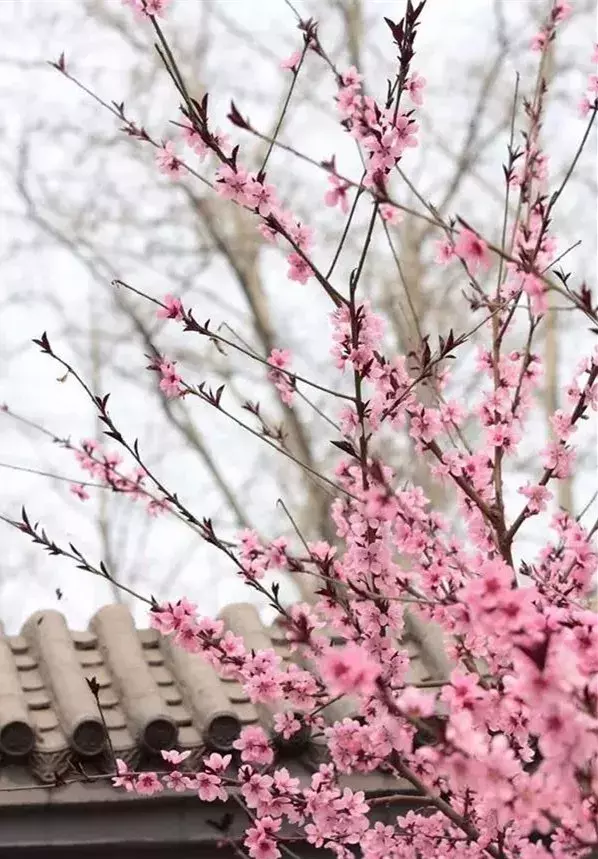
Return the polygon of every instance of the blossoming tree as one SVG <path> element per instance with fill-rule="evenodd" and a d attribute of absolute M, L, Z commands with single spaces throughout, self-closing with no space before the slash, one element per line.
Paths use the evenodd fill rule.
<path fill-rule="evenodd" d="M 331 389 L 339 381 L 327 351 L 328 322 L 324 292 L 285 284 L 284 256 L 257 231 L 250 212 L 220 197 L 187 172 L 174 181 L 156 170 L 151 148 L 121 133 L 122 122 L 105 114 L 85 91 L 53 72 L 46 61 L 66 49 L 68 71 L 108 103 L 114 100 L 159 140 L 172 139 L 179 155 L 188 150 L 174 125 L 172 86 L 144 26 L 120 0 L 87 0 L 84 4 L 3 0 L 0 17 L 5 34 L 0 61 L 6 79 L 1 98 L 12 132 L 0 140 L 1 214 L 9 229 L 0 231 L 0 274 L 5 284 L 0 303 L 0 356 L 6 366 L 0 400 L 30 423 L 0 414 L 5 511 L 45 483 L 37 514 L 52 529 L 68 519 L 81 547 L 118 567 L 121 583 L 140 581 L 161 600 L 192 592 L 197 568 L 209 579 L 210 611 L 243 593 L 223 560 L 167 515 L 147 519 L 145 504 L 130 505 L 126 497 L 85 484 L 86 499 L 69 494 L 72 470 L 66 454 L 31 421 L 63 439 L 102 438 L 94 413 L 68 379 L 55 389 L 52 374 L 29 345 L 43 326 L 95 390 L 110 390 L 122 423 L 138 431 L 145 458 L 172 485 L 182 473 L 223 536 L 230 540 L 239 529 L 256 527 L 264 534 L 294 537 L 294 529 L 277 498 L 292 499 L 293 520 L 307 539 L 337 539 L 328 515 L 329 497 L 314 477 L 265 445 L 242 445 L 240 430 L 225 420 L 204 420 L 207 411 L 190 398 L 166 398 L 155 374 L 143 372 L 144 356 L 164 352 L 183 374 L 226 385 L 228 404 L 258 401 L 273 430 L 281 425 L 289 451 L 314 469 L 329 472 L 337 454 L 329 442 L 327 393 L 300 386 L 290 405 L 279 399 L 260 367 L 240 353 L 184 337 L 148 303 L 110 283 L 117 276 L 157 296 L 171 292 L 228 332 L 228 336 L 265 358 L 276 348 L 292 352 L 293 370 Z M 438 4 L 420 36 L 416 83 L 418 143 L 388 179 L 393 197 L 409 209 L 421 209 L 412 188 L 433 203 L 443 218 L 457 212 L 484 235 L 497 237 L 502 199 L 501 165 L 510 134 L 517 69 L 521 96 L 533 90 L 538 54 L 527 49 L 543 13 L 536 0 L 464 0 L 457 4 Z M 258 172 L 291 80 L 279 61 L 297 49 L 293 9 L 279 0 L 271 0 L 253 17 L 251 3 L 206 0 L 169 7 L 168 43 L 196 99 L 210 92 L 212 129 L 243 143 L 244 168 Z M 332 266 L 344 219 L 329 190 L 340 185 L 348 206 L 353 194 L 319 163 L 334 157 L 339 174 L 359 178 L 362 168 L 358 149 L 331 109 L 336 84 L 317 54 L 308 52 L 268 166 L 280 198 L 292 201 L 296 216 L 315 230 L 317 258 Z M 393 221 L 375 229 L 359 292 L 384 321 L 386 352 L 409 354 L 426 334 L 433 339 L 462 323 L 461 267 L 435 264 L 437 228 L 429 221 L 395 208 Z M 375 93 L 395 71 L 383 15 L 399 15 L 391 0 L 319 0 L 313 9 L 303 0 L 297 10 L 317 16 L 319 34 L 340 70 L 356 64 Z M 576 94 L 588 69 L 579 49 L 593 20 L 594 0 L 579 0 L 546 57 L 547 94 L 543 135 L 550 143 L 550 181 L 557 187 L 566 172 L 578 127 Z M 551 433 L 549 417 L 561 404 L 562 372 L 581 348 L 563 303 L 551 292 L 550 308 L 533 340 L 545 372 L 535 389 L 534 431 L 523 436 L 511 464 L 522 472 L 521 484 L 533 478 L 536 443 Z M 85 604 L 71 603 L 64 571 L 13 535 L 0 574 L 6 618 L 15 623 L 61 587 L 68 605 L 83 616 L 100 600 L 120 596 L 99 582 L 85 590 Z M 594 204 L 592 147 L 584 148 L 553 224 L 562 250 L 582 239 L 566 258 L 565 266 L 594 278 L 590 219 L 580 224 L 576 213 Z M 434 507 L 450 518 L 458 514 L 405 433 L 395 436 L 383 455 L 400 480 L 420 484 Z M 577 514 L 592 495 L 583 476 L 594 452 L 579 438 L 577 468 L 555 487 L 558 504 Z M 368 212 L 361 199 L 330 277 L 344 284 L 357 258 Z M 484 340 L 479 332 L 455 365 L 450 389 L 471 397 L 471 346 Z M 225 118 L 232 97 L 260 134 L 236 133 Z M 526 310 L 516 312 L 506 340 L 518 343 Z M 28 575 L 27 604 L 13 599 L 23 568 Z M 538 550 L 537 529 L 523 528 L 527 553 Z M 475 420 L 466 407 L 462 432 L 476 432 Z M 315 161 L 298 160 L 290 145 Z M 573 139 L 559 133 L 566 122 Z"/>
<path fill-rule="evenodd" d="M 598 563 L 591 539 L 597 529 L 555 505 L 555 487 L 576 468 L 575 438 L 598 405 L 598 349 L 571 366 L 564 406 L 552 414 L 553 439 L 536 454 L 533 479 L 518 484 L 512 458 L 533 421 L 534 394 L 543 368 L 534 346 L 554 295 L 570 309 L 571 325 L 597 333 L 598 313 L 590 289 L 556 267 L 563 254 L 551 230 L 554 214 L 590 136 L 598 107 L 597 75 L 591 73 L 579 107 L 585 123 L 562 182 L 551 188 L 541 134 L 546 87 L 545 60 L 572 8 L 568 2 L 554 2 L 531 47 L 538 54 L 538 84 L 524 100 L 525 125 L 520 139 L 515 135 L 516 98 L 505 164 L 498 237 L 494 241 L 457 215 L 449 220 L 421 195 L 415 213 L 437 230 L 437 265 L 456 267 L 462 278 L 462 325 L 433 341 L 423 332 L 409 355 L 388 354 L 382 321 L 361 294 L 366 261 L 376 240 L 404 211 L 390 184 L 418 142 L 417 112 L 426 83 L 416 65 L 417 35 L 430 11 L 424 2 L 407 2 L 403 18 L 386 22 L 397 69 L 381 95 L 370 95 L 357 68 L 338 69 L 321 41 L 315 20 L 300 20 L 301 47 L 282 64 L 290 84 L 280 119 L 258 172 L 245 168 L 242 143 L 233 145 L 212 124 L 209 98 L 194 99 L 170 47 L 164 22 L 167 0 L 132 0 L 141 27 L 149 28 L 180 100 L 180 143 L 153 138 L 117 105 L 108 106 L 132 138 L 155 149 L 157 167 L 174 179 L 188 173 L 252 216 L 257 230 L 286 256 L 289 278 L 298 289 L 320 290 L 331 304 L 332 354 L 339 385 L 326 391 L 339 459 L 333 473 L 320 473 L 289 451 L 258 403 L 245 403 L 248 422 L 227 403 L 227 390 L 187 378 L 168 355 L 150 355 L 148 366 L 168 399 L 198 399 L 307 471 L 330 495 L 329 513 L 338 542 L 278 539 L 267 541 L 248 528 L 233 543 L 222 538 L 210 520 L 196 513 L 146 464 L 140 444 L 123 431 L 105 396 L 91 387 L 44 333 L 35 343 L 90 397 L 108 438 L 131 463 L 127 466 L 103 445 L 87 442 L 74 449 L 82 467 L 105 486 L 179 517 L 198 536 L 223 553 L 240 578 L 276 610 L 298 660 L 285 667 L 273 651 L 256 652 L 185 598 L 163 605 L 145 596 L 153 626 L 181 647 L 204 656 L 223 676 L 240 680 L 254 703 L 290 705 L 275 716 L 274 731 L 287 739 L 305 731 L 325 737 L 328 759 L 304 785 L 275 759 L 273 740 L 259 727 L 245 728 L 235 743 L 236 756 L 209 754 L 196 774 L 181 772 L 185 752 L 163 750 L 167 773 L 135 773 L 119 760 L 114 786 L 147 795 L 166 789 L 195 791 L 203 802 L 223 801 L 233 791 L 253 820 L 236 851 L 253 859 L 295 856 L 289 839 L 300 833 L 310 844 L 342 859 L 413 859 L 424 856 L 542 859 L 546 857 L 590 857 L 598 848 L 598 619 L 587 605 Z M 345 176 L 329 160 L 325 204 L 338 207 L 345 220 L 338 255 L 361 207 L 368 212 L 360 253 L 346 284 L 319 265 L 314 232 L 279 194 L 268 166 L 307 54 L 317 56 L 335 81 L 338 121 L 357 146 L 364 166 L 360 178 Z M 280 347 L 264 358 L 244 349 L 172 292 L 159 298 L 119 279 L 117 286 L 155 304 L 158 317 L 260 364 L 285 404 L 320 383 L 294 373 L 292 354 Z M 407 682 L 409 656 L 400 644 L 407 615 L 442 628 L 451 674 L 441 693 L 418 690 Z M 365 794 L 338 786 L 342 774 L 376 770 L 409 783 L 422 801 L 422 810 L 398 817 L 394 824 L 373 823 Z M 394 441 L 407 435 L 460 514 L 455 521 L 434 508 L 420 485 L 400 483 L 385 454 Z M 119 586 L 113 571 L 54 540 L 24 512 L 10 523 L 50 551 Z M 286 606 L 266 576 L 279 571 L 313 583 L 310 600 Z M 473 405 L 450 393 L 452 369 L 472 348 L 476 335 Z M 544 512 L 552 515 L 538 556 L 521 558 L 518 545 L 522 529 L 540 527 Z M 322 712 L 342 695 L 355 698 L 357 717 L 329 724 Z M 232 102 L 228 118 L 238 132 L 257 133 L 241 108 Z M 62 56 L 55 64 L 61 74 L 72 77 Z"/>

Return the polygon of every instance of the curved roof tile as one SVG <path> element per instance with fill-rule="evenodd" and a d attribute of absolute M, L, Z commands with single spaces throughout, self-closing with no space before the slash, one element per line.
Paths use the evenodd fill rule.
<path fill-rule="evenodd" d="M 53 610 L 38 612 L 27 620 L 18 636 L 6 636 L 0 625 L 0 755 L 3 762 L 25 761 L 29 770 L 41 781 L 50 784 L 66 772 L 71 772 L 91 762 L 103 772 L 112 772 L 114 755 L 137 767 L 161 748 L 174 747 L 191 750 L 190 766 L 208 749 L 228 751 L 244 725 L 260 723 L 271 732 L 275 709 L 253 705 L 239 682 L 221 679 L 211 665 L 200 655 L 186 653 L 152 629 L 136 629 L 131 612 L 123 605 L 108 605 L 96 612 L 87 631 L 70 631 L 62 614 Z M 265 628 L 256 609 L 248 604 L 228 605 L 220 615 L 226 626 L 243 638 L 248 649 L 272 648 L 286 661 L 294 658 L 278 624 Z M 443 666 L 441 655 L 431 659 L 429 638 L 423 642 L 420 628 L 403 642 L 411 657 L 410 682 L 424 686 L 440 685 L 444 679 L 437 670 Z M 331 706 L 330 721 L 350 714 L 350 701 L 345 712 Z"/>

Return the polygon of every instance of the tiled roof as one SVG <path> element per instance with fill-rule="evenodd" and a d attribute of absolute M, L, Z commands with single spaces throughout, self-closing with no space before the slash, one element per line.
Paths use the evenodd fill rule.
<path fill-rule="evenodd" d="M 106 605 L 95 614 L 86 631 L 70 631 L 62 614 L 54 610 L 40 611 L 28 619 L 18 636 L 4 635 L 0 626 L 0 753 L 3 765 L 18 763 L 40 782 L 52 785 L 63 774 L 92 765 L 96 771 L 112 772 L 113 754 L 138 768 L 164 748 L 192 749 L 191 765 L 208 749 L 228 752 L 243 726 L 258 722 L 271 732 L 274 710 L 251 704 L 239 682 L 222 679 L 200 655 L 186 653 L 153 629 L 137 629 L 130 611 L 123 605 Z M 227 627 L 243 638 L 248 649 L 272 648 L 286 661 L 293 659 L 280 626 L 264 627 L 256 608 L 249 604 L 228 605 L 219 615 Z M 444 678 L 445 665 L 436 645 L 423 640 L 422 627 L 410 620 L 403 646 L 411 653 L 410 682 L 419 685 L 438 685 Z M 348 714 L 351 709 L 350 701 L 328 707 L 331 722 Z M 87 681 L 95 678 L 100 709 Z"/>

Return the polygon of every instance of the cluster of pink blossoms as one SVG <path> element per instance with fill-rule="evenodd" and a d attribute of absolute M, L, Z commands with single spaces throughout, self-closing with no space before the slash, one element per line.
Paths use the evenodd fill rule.
<path fill-rule="evenodd" d="M 141 468 L 135 468 L 131 476 L 123 475 L 118 468 L 122 461 L 122 457 L 114 452 L 105 453 L 99 443 L 92 439 L 86 439 L 81 442 L 80 448 L 74 450 L 75 456 L 82 469 L 86 471 L 103 485 L 108 487 L 114 492 L 127 495 L 134 500 L 142 499 L 148 502 L 147 511 L 150 515 L 154 516 L 167 508 L 167 503 L 151 497 L 144 485 L 147 473 Z M 90 496 L 83 484 L 73 484 L 70 491 L 81 500 L 87 500 Z"/>
<path fill-rule="evenodd" d="M 158 356 L 148 365 L 148 369 L 152 370 L 160 374 L 159 388 L 167 398 L 172 399 L 180 398 L 185 396 L 187 391 L 182 378 L 179 374 L 176 368 L 176 361 L 172 361 L 164 357 Z"/>
<path fill-rule="evenodd" d="M 492 387 L 482 395 L 477 411 L 480 424 L 484 429 L 487 447 L 501 450 L 506 455 L 514 453 L 523 433 L 523 426 L 532 404 L 532 394 L 542 376 L 542 366 L 539 356 L 531 352 L 524 354 L 516 350 L 500 357 L 497 367 L 490 352 L 480 348 L 478 353 L 476 365 L 477 370 L 492 382 Z"/>
<path fill-rule="evenodd" d="M 540 199 L 529 208 L 529 214 L 525 222 L 520 224 L 517 229 L 514 255 L 519 261 L 506 263 L 508 276 L 501 288 L 501 296 L 506 299 L 512 298 L 522 291 L 529 297 L 532 311 L 536 316 L 545 313 L 548 307 L 547 289 L 540 273 L 549 266 L 556 252 L 556 240 L 547 230 L 548 214 L 546 204 Z M 544 170 L 541 174 L 531 173 L 531 179 L 544 180 L 546 176 Z M 528 162 L 531 170 L 538 163 L 538 156 Z"/>
<path fill-rule="evenodd" d="M 395 107 L 381 108 L 372 97 L 362 94 L 362 77 L 353 66 L 340 76 L 337 98 L 337 105 L 343 124 L 355 139 L 361 143 L 368 155 L 366 175 L 364 179 L 365 187 L 383 190 L 385 186 L 385 179 L 407 149 L 418 145 L 416 136 L 419 126 L 409 113 L 395 111 Z M 425 82 L 418 75 L 414 75 L 406 81 L 405 89 L 415 104 L 422 104 L 421 91 Z"/>
<path fill-rule="evenodd" d="M 528 427 L 542 366 L 529 341 L 522 349 L 480 348 L 476 368 L 483 388 L 470 416 L 477 422 L 477 447 L 453 440 L 466 414 L 458 403 L 441 398 L 450 374 L 430 357 L 385 357 L 383 323 L 366 302 L 346 302 L 333 313 L 333 355 L 336 368 L 357 374 L 361 396 L 339 416 L 350 454 L 336 465 L 334 479 L 341 490 L 330 511 L 341 547 L 309 542 L 295 555 L 286 539 L 265 542 L 252 530 L 243 531 L 227 554 L 246 583 L 268 594 L 263 582 L 269 572 L 318 576 L 321 586 L 315 605 L 279 606 L 281 624 L 297 661 L 285 663 L 273 649 L 253 652 L 220 621 L 200 616 L 188 600 L 152 607 L 151 625 L 190 653 L 200 654 L 224 677 L 241 682 L 250 700 L 273 711 L 273 734 L 258 726 L 245 727 L 234 744 L 234 755 L 208 755 L 194 774 L 181 772 L 186 753 L 164 752 L 168 773 L 132 773 L 119 761 L 115 785 L 149 795 L 165 788 L 194 791 L 206 802 L 225 800 L 233 790 L 252 814 L 242 843 L 251 859 L 277 859 L 284 854 L 284 830 L 288 828 L 340 859 L 350 859 L 357 844 L 364 859 L 413 859 L 438 855 L 455 859 L 585 859 L 598 849 L 598 617 L 583 604 L 598 571 L 598 554 L 581 522 L 562 510 L 551 517 L 546 543 L 535 560 L 515 565 L 513 541 L 522 523 L 547 510 L 553 499 L 550 484 L 572 474 L 576 426 L 598 408 L 598 350 L 580 364 L 567 391 L 567 405 L 550 416 L 554 439 L 539 453 L 543 470 L 518 489 L 523 501 L 515 514 L 505 512 L 501 479 Z M 549 227 L 553 204 L 547 201 L 548 159 L 539 146 L 541 96 L 527 108 L 531 126 L 517 170 L 514 157 L 506 180 L 520 195 L 513 250 L 498 290 L 497 322 L 509 328 L 509 306 L 527 296 L 532 324 L 547 308 L 543 276 L 557 248 Z M 314 240 L 310 230 L 281 208 L 273 186 L 242 168 L 217 136 L 192 128 L 184 133 L 200 157 L 213 150 L 222 161 L 217 173 L 218 193 L 257 214 L 264 239 L 286 238 L 295 248 L 289 259 L 291 278 L 304 283 L 313 272 L 306 257 Z M 341 76 L 337 101 L 343 124 L 368 152 L 366 186 L 383 195 L 386 178 L 407 148 L 416 145 L 417 125 L 409 114 L 382 107 L 362 92 L 360 75 L 353 68 Z M 368 453 L 368 441 L 383 427 L 406 430 L 418 455 L 429 460 L 431 475 L 453 491 L 459 518 L 458 528 L 432 507 L 421 486 L 398 486 L 398 474 Z M 376 771 L 410 783 L 427 803 L 426 812 L 410 812 L 386 823 L 372 823 L 365 795 L 340 786 L 341 775 Z M 415 688 L 410 682 L 410 656 L 400 641 L 413 619 L 440 626 L 445 638 L 449 677 L 440 690 Z M 300 734 L 326 744 L 327 761 L 302 783 L 277 761 L 277 744 Z M 437 260 L 461 259 L 471 277 L 490 266 L 490 247 L 473 229 L 463 226 L 438 244 Z M 556 1 L 533 46 L 544 51 L 573 7 Z M 269 375 L 284 399 L 292 395 L 288 353 L 273 350 Z M 325 202 L 348 209 L 348 184 L 333 173 Z M 180 380 L 172 363 L 160 359 L 156 364 L 167 394 L 180 395 Z M 323 714 L 337 696 L 350 696 L 353 716 L 334 721 Z M 159 316 L 181 320 L 185 314 L 177 298 L 167 295 Z M 411 73 L 404 86 L 414 105 L 420 104 L 423 79 Z M 435 404 L 420 396 L 422 381 L 434 386 Z M 296 75 L 301 54 L 294 54 L 284 65 Z M 393 26 L 400 51 L 404 27 Z M 391 221 L 393 206 L 381 212 Z M 407 617 L 404 602 L 415 605 Z"/>
<path fill-rule="evenodd" d="M 268 372 L 268 378 L 274 385 L 279 393 L 282 402 L 287 405 L 291 405 L 295 391 L 295 385 L 293 377 L 279 371 L 288 369 L 291 362 L 291 354 L 289 350 L 281 349 L 273 349 L 267 361 L 271 368 Z"/>
<path fill-rule="evenodd" d="M 223 786 L 223 775 L 231 763 L 231 755 L 222 756 L 214 752 L 204 759 L 202 770 L 194 773 L 181 771 L 179 767 L 190 757 L 191 751 L 163 750 L 161 754 L 165 762 L 172 768 L 160 778 L 156 772 L 133 772 L 121 758 L 116 761 L 117 774 L 113 779 L 114 786 L 123 788 L 128 792 L 135 792 L 141 795 L 153 795 L 167 788 L 176 792 L 195 791 L 201 800 L 208 802 L 219 800 L 226 801 L 227 793 Z"/>
<path fill-rule="evenodd" d="M 382 319 L 372 312 L 369 302 L 365 302 L 356 308 L 356 337 L 353 332 L 350 308 L 345 304 L 332 313 L 333 336 L 334 344 L 332 354 L 336 368 L 343 370 L 349 361 L 357 370 L 361 371 L 371 359 L 373 352 L 380 346 L 384 329 L 384 324 Z"/>
<path fill-rule="evenodd" d="M 420 488 L 388 493 L 393 474 L 387 467 L 364 491 L 360 466 L 341 463 L 336 476 L 351 495 L 334 503 L 333 515 L 346 548 L 340 559 L 326 543 L 313 544 L 308 558 L 292 557 L 285 540 L 264 546 L 252 531 L 241 534 L 239 564 L 248 580 L 262 577 L 270 566 L 301 571 L 309 567 L 351 589 L 350 609 L 326 596 L 314 607 L 295 606 L 285 621 L 288 638 L 319 670 L 283 668 L 275 653 L 247 654 L 243 642 L 214 620 L 195 617 L 194 606 L 184 602 L 152 611 L 152 623 L 182 646 L 202 654 L 225 676 L 234 676 L 243 683 L 252 701 L 271 704 L 284 698 L 294 709 L 276 714 L 275 729 L 286 739 L 301 729 L 324 730 L 331 762 L 322 774 L 335 786 L 336 774 L 390 767 L 396 755 L 432 793 L 450 790 L 454 810 L 462 811 L 465 794 L 477 798 L 470 811 L 480 839 L 480 849 L 505 827 L 513 850 L 525 851 L 529 832 L 548 828 L 547 813 L 564 821 L 552 834 L 552 843 L 570 852 L 576 837 L 589 838 L 588 805 L 571 806 L 576 770 L 591 761 L 595 750 L 593 720 L 584 714 L 581 701 L 598 666 L 598 626 L 594 614 L 566 603 L 555 611 L 552 591 L 559 589 L 569 597 L 583 594 L 598 563 L 580 524 L 564 516 L 555 521 L 559 543 L 544 552 L 533 572 L 534 586 L 514 590 L 514 572 L 495 552 L 490 533 L 484 531 L 485 549 L 468 549 L 450 533 L 447 521 L 426 509 L 428 503 Z M 237 785 L 249 807 L 274 823 L 254 826 L 246 833 L 246 848 L 277 857 L 278 820 L 301 826 L 308 840 L 345 857 L 346 846 L 360 841 L 365 859 L 410 855 L 423 844 L 430 850 L 463 838 L 459 828 L 441 815 L 410 820 L 409 837 L 405 840 L 406 818 L 398 818 L 396 826 L 369 825 L 364 798 L 351 794 L 347 800 L 338 788 L 318 806 L 311 787 L 300 786 L 274 765 L 274 750 L 262 727 L 250 727 L 235 742 L 242 763 L 228 785 Z M 396 643 L 403 629 L 403 606 L 395 599 L 406 589 L 419 596 L 423 615 L 440 623 L 451 636 L 449 654 L 461 665 L 484 661 L 489 677 L 501 678 L 502 688 L 463 668 L 455 671 L 439 697 L 446 714 L 446 727 L 434 745 L 415 746 L 414 719 L 428 718 L 436 711 L 435 696 L 406 685 L 409 657 Z M 408 383 L 408 371 L 385 367 L 375 355 L 383 331 L 366 313 L 367 344 L 359 355 L 347 350 L 343 363 L 377 363 L 379 373 L 370 372 L 365 380 L 394 399 Z M 327 726 L 313 711 L 334 691 L 358 696 L 365 722 L 348 719 Z M 451 461 L 451 473 L 461 476 L 485 499 L 492 499 L 492 469 L 472 456 Z M 571 399 L 593 405 L 597 397 L 598 353 L 580 366 Z M 512 353 L 504 367 L 506 390 L 516 388 L 523 365 L 529 370 L 521 397 L 537 377 L 536 361 Z M 318 631 L 324 624 L 356 644 L 331 649 Z M 479 547 L 480 521 L 474 508 L 465 504 L 463 509 Z M 407 396 L 405 421 L 423 420 L 416 401 Z M 479 418 L 486 421 L 496 405 L 484 397 Z M 396 552 L 411 561 L 408 573 L 392 562 Z M 541 761 L 530 774 L 528 764 L 536 759 L 534 737 L 539 737 Z M 339 814 L 346 801 L 353 813 L 345 818 Z M 487 368 L 488 356 L 480 355 L 481 369 Z M 572 421 L 559 417 L 563 429 Z"/>
<path fill-rule="evenodd" d="M 360 142 L 368 154 L 367 172 L 364 181 L 365 187 L 376 188 L 383 191 L 385 187 L 385 178 L 398 162 L 406 149 L 417 146 L 416 136 L 418 125 L 409 114 L 395 112 L 394 107 L 382 109 L 373 98 L 362 93 L 362 77 L 353 66 L 340 76 L 337 100 L 338 110 L 344 125 L 356 140 Z M 343 213 L 347 213 L 349 206 L 348 193 L 351 185 L 334 172 L 327 178 L 332 187 L 326 193 L 324 199 L 326 205 L 332 207 L 339 205 Z M 423 92 L 426 82 L 420 75 L 414 73 L 405 80 L 404 91 L 416 106 L 423 105 Z M 393 224 L 400 223 L 401 214 L 397 207 L 388 203 L 381 203 L 380 212 L 383 219 Z"/>
<path fill-rule="evenodd" d="M 314 275 L 308 257 L 313 245 L 313 230 L 299 221 L 293 214 L 285 209 L 279 200 L 274 186 L 266 182 L 265 175 L 250 173 L 237 163 L 237 150 L 233 151 L 228 136 L 219 130 L 210 130 L 206 113 L 201 119 L 199 127 L 197 118 L 182 127 L 182 135 L 188 146 L 203 160 L 210 151 L 221 162 L 216 171 L 216 191 L 223 199 L 231 201 L 255 213 L 260 219 L 258 230 L 267 242 L 274 243 L 280 234 L 294 247 L 287 259 L 289 266 L 288 278 L 304 285 Z M 185 162 L 177 156 L 174 142 L 168 141 L 158 148 L 155 160 L 160 171 L 172 177 L 178 177 L 186 168 Z M 290 59 L 288 68 L 294 68 L 301 55 L 296 53 Z M 388 211 L 386 217 L 394 220 L 395 216 Z M 160 0 L 153 0 L 159 6 Z"/>
<path fill-rule="evenodd" d="M 200 652 L 226 676 L 239 678 L 254 701 L 290 700 L 295 711 L 276 715 L 276 730 L 288 737 L 301 726 L 325 731 L 331 763 L 323 766 L 307 788 L 274 764 L 274 750 L 262 727 L 247 727 L 235 745 L 241 762 L 227 780 L 228 789 L 236 787 L 261 821 L 272 817 L 273 824 L 256 825 L 246 832 L 245 846 L 275 857 L 281 856 L 276 837 L 282 819 L 302 828 L 309 841 L 345 857 L 342 846 L 360 842 L 365 859 L 383 859 L 384 855 L 409 856 L 423 844 L 435 849 L 464 835 L 445 816 L 398 818 L 396 826 L 369 825 L 363 795 L 343 792 L 336 785 L 336 774 L 390 767 L 396 754 L 432 793 L 449 790 L 457 814 L 469 796 L 470 819 L 480 832 L 480 851 L 506 826 L 511 851 L 524 850 L 531 830 L 548 831 L 547 812 L 564 821 L 552 838 L 569 853 L 576 838 L 591 838 L 590 805 L 571 806 L 577 770 L 595 757 L 594 720 L 582 712 L 584 691 L 598 668 L 598 623 L 594 613 L 573 607 L 555 609 L 545 586 L 560 586 L 550 568 L 585 570 L 577 585 L 580 594 L 598 565 L 583 530 L 574 520 L 559 519 L 559 542 L 537 571 L 537 586 L 514 591 L 514 571 L 501 559 L 471 554 L 448 534 L 448 524 L 427 511 L 422 491 L 411 490 L 381 499 L 378 486 L 361 493 L 359 469 L 344 466 L 345 483 L 360 501 L 346 501 L 335 517 L 348 548 L 339 562 L 326 544 L 314 546 L 309 560 L 353 590 L 349 615 L 336 601 L 323 598 L 316 607 L 297 606 L 288 619 L 288 637 L 319 665 L 319 674 L 283 667 L 273 651 L 253 655 L 218 621 L 196 617 L 194 606 L 185 601 L 152 611 L 152 622 L 163 634 L 174 634 L 179 645 Z M 417 589 L 428 607 L 421 610 L 452 633 L 452 656 L 462 664 L 463 658 L 485 661 L 487 680 L 464 668 L 454 671 L 440 695 L 447 726 L 434 745 L 416 746 L 412 719 L 428 718 L 436 709 L 433 695 L 404 685 L 409 658 L 392 643 L 402 630 L 402 604 L 385 600 L 405 588 Z M 319 675 L 326 681 L 326 690 L 361 695 L 365 722 L 348 719 L 326 726 L 308 711 L 318 703 Z M 300 558 L 291 559 L 285 546 L 262 547 L 253 536 L 244 533 L 242 558 L 249 562 L 268 555 L 301 569 Z M 183 785 L 212 802 L 226 789 L 221 775 L 206 759 L 207 774 Z M 340 634 L 360 642 L 331 652 L 316 631 L 325 620 Z M 412 566 L 407 574 L 391 564 L 390 547 L 410 557 Z M 156 776 L 147 773 L 135 788 L 141 792 L 162 789 Z M 387 605 L 385 611 L 363 595 L 373 587 Z M 296 682 L 311 684 L 310 694 L 298 702 Z M 539 738 L 541 758 L 531 773 L 526 766 L 537 758 L 533 738 Z M 501 678 L 502 690 L 488 678 Z M 537 854 L 542 859 L 550 855 L 542 848 Z"/>
<path fill-rule="evenodd" d="M 184 599 L 173 605 L 163 606 L 151 612 L 151 624 L 164 634 L 174 634 L 175 643 L 191 652 L 201 652 L 210 663 L 225 671 L 226 676 L 242 683 L 251 701 L 255 703 L 273 703 L 284 699 L 298 711 L 309 712 L 322 696 L 322 685 L 309 671 L 300 669 L 295 663 L 283 669 L 281 659 L 272 649 L 254 654 L 247 652 L 241 638 L 224 629 L 222 622 L 206 618 L 197 619 L 195 615 L 196 607 Z M 251 560 L 242 560 L 250 554 L 244 549 L 238 563 L 244 566 L 248 580 L 253 580 L 258 576 L 250 569 Z M 254 760 L 254 751 L 243 748 L 244 760 Z M 323 647 L 321 643 L 316 648 L 320 653 Z M 244 734 L 241 741 L 248 738 L 251 734 Z M 289 726 L 284 723 L 288 732 Z"/>
<path fill-rule="evenodd" d="M 377 662 L 366 654 L 365 650 L 354 644 L 350 644 L 341 650 L 331 649 L 323 658 L 320 663 L 320 670 L 323 678 L 333 695 L 352 693 L 357 691 L 361 694 L 373 694 L 375 687 L 375 682 L 380 673 L 380 668 Z"/>
<path fill-rule="evenodd" d="M 296 248 L 287 258 L 290 267 L 288 275 L 289 279 L 305 284 L 314 273 L 306 258 L 313 245 L 313 229 L 297 221 L 293 215 L 282 208 L 276 194 L 275 187 L 260 180 L 240 167 L 223 164 L 217 171 L 217 182 L 216 189 L 219 195 L 255 212 L 263 219 L 259 230 L 267 241 L 274 241 L 278 233 L 284 236 Z"/>
<path fill-rule="evenodd" d="M 185 125 L 182 129 L 182 135 L 185 142 L 203 162 L 209 151 L 208 146 L 196 129 L 191 126 Z M 231 156 L 232 148 L 229 137 L 218 128 L 213 132 L 213 140 L 214 144 L 222 153 L 226 157 Z"/>
<path fill-rule="evenodd" d="M 532 50 L 540 52 L 546 50 L 547 45 L 554 39 L 557 25 L 567 20 L 573 12 L 573 5 L 567 0 L 558 0 L 553 4 L 548 21 L 542 27 L 534 36 L 531 43 Z"/>

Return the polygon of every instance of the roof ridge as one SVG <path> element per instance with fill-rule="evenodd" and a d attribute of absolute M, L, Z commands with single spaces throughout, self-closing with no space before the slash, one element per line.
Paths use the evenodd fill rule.
<path fill-rule="evenodd" d="M 49 784 L 61 773 L 84 767 L 88 771 L 111 772 L 114 754 L 134 766 L 141 766 L 161 749 L 176 747 L 193 752 L 187 762 L 191 768 L 207 748 L 227 753 L 244 726 L 259 723 L 275 738 L 274 715 L 292 706 L 286 701 L 275 705 L 253 704 L 239 681 L 220 676 L 215 667 L 202 654 L 187 653 L 170 638 L 149 627 L 137 627 L 127 606 L 110 603 L 98 610 L 85 630 L 70 630 L 62 613 L 53 609 L 37 612 L 26 620 L 19 635 L 7 636 L 0 624 L 0 754 L 6 762 L 21 760 L 36 777 Z M 277 621 L 266 627 L 255 606 L 247 601 L 226 605 L 219 614 L 227 629 L 242 638 L 248 650 L 272 649 L 287 665 L 294 662 L 301 667 L 314 669 L 301 654 L 292 652 L 283 628 Z M 411 658 L 408 682 L 422 687 L 444 682 L 427 651 L 437 643 L 413 634 L 410 624 L 404 644 Z M 356 715 L 355 705 L 349 700 L 324 708 L 323 715 L 329 722 Z M 277 740 L 280 754 L 286 747 Z M 95 695 L 89 687 L 93 678 Z M 333 643 L 342 644 L 340 636 Z"/>

